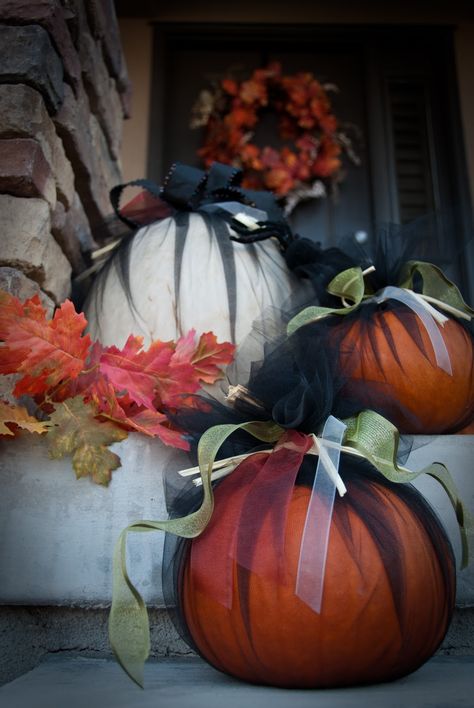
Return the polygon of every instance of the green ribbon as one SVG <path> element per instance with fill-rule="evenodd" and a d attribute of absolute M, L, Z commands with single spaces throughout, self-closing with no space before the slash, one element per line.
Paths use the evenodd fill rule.
<path fill-rule="evenodd" d="M 462 547 L 462 556 L 461 567 L 464 568 L 469 564 L 474 532 L 474 519 L 461 500 L 451 475 L 444 464 L 436 462 L 416 472 L 397 465 L 397 458 L 399 442 L 399 433 L 396 427 L 382 416 L 372 411 L 364 411 L 356 416 L 345 420 L 347 427 L 344 441 L 345 445 L 355 450 L 368 460 L 373 466 L 391 482 L 409 483 L 421 475 L 426 474 L 436 479 L 444 488 L 453 507 L 459 527 Z"/>
<path fill-rule="evenodd" d="M 422 294 L 434 300 L 449 306 L 465 314 L 470 320 L 474 315 L 474 311 L 464 300 L 457 286 L 452 283 L 437 266 L 429 263 L 418 261 L 408 261 L 401 269 L 399 287 L 409 289 L 413 289 L 415 276 L 418 275 L 422 278 Z"/>
<path fill-rule="evenodd" d="M 113 581 L 112 604 L 109 619 L 109 637 L 111 646 L 118 661 L 124 670 L 139 686 L 143 687 L 143 667 L 150 650 L 150 637 L 148 614 L 142 597 L 131 581 L 126 568 L 126 544 L 128 533 L 135 532 L 165 531 L 186 538 L 194 538 L 204 530 L 211 518 L 214 504 L 211 480 L 213 465 L 217 454 L 224 441 L 236 430 L 243 429 L 262 442 L 276 442 L 284 430 L 272 422 L 249 422 L 236 425 L 229 424 L 215 426 L 207 431 L 201 438 L 198 447 L 199 468 L 203 487 L 203 500 L 200 507 L 186 517 L 161 521 L 152 521 L 144 520 L 133 523 L 122 531 L 115 546 L 113 558 Z"/>
<path fill-rule="evenodd" d="M 273 422 L 248 422 L 241 424 L 230 424 L 214 426 L 204 433 L 198 445 L 199 469 L 203 487 L 203 500 L 199 509 L 185 517 L 163 521 L 137 521 L 122 531 L 115 547 L 113 562 L 113 594 L 109 622 L 109 635 L 112 648 L 120 664 L 127 673 L 139 686 L 143 687 L 143 668 L 150 651 L 149 624 L 145 603 L 131 581 L 126 568 L 126 540 L 129 532 L 144 532 L 161 530 L 187 538 L 194 538 L 202 532 L 210 521 L 213 510 L 213 496 L 211 478 L 215 459 L 220 448 L 227 438 L 241 428 L 261 442 L 275 443 L 285 431 Z M 392 482 L 410 482 L 422 474 L 429 474 L 439 481 L 447 492 L 456 514 L 461 533 L 463 552 L 462 567 L 466 566 L 469 559 L 468 536 L 474 529 L 472 517 L 463 505 L 450 474 L 444 465 L 437 462 L 415 473 L 396 464 L 399 439 L 398 430 L 386 419 L 373 411 L 364 411 L 358 415 L 344 421 L 347 426 L 343 443 L 343 450 L 363 456 L 382 474 Z"/>
<path fill-rule="evenodd" d="M 474 315 L 474 310 L 465 303 L 458 288 L 448 279 L 438 267 L 432 264 L 420 261 L 408 261 L 402 268 L 398 288 L 413 290 L 415 276 L 420 276 L 422 280 L 422 288 L 421 295 L 434 304 L 442 308 L 444 304 L 451 314 L 469 319 Z M 367 290 L 364 280 L 364 273 L 360 267 L 354 267 L 341 272 L 330 282 L 327 288 L 328 293 L 352 304 L 345 305 L 341 308 L 333 308 L 313 306 L 306 308 L 299 313 L 288 323 L 287 330 L 288 335 L 293 334 L 296 330 L 305 325 L 319 320 L 331 315 L 346 315 L 354 311 L 365 301 L 371 298 L 375 294 Z"/>
<path fill-rule="evenodd" d="M 299 328 L 311 322 L 314 322 L 333 314 L 346 315 L 358 308 L 363 300 L 365 292 L 364 274 L 360 267 L 354 267 L 341 272 L 332 280 L 327 287 L 328 293 L 341 298 L 341 300 L 348 300 L 352 301 L 352 305 L 345 306 L 341 308 L 333 308 L 314 306 L 307 307 L 290 320 L 287 327 L 287 334 L 291 335 Z"/>

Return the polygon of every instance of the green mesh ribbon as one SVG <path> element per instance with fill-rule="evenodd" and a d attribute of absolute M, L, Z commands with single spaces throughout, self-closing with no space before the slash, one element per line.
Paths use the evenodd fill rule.
<path fill-rule="evenodd" d="M 213 496 L 211 478 L 214 461 L 221 446 L 230 435 L 239 429 L 244 430 L 261 442 L 275 443 L 285 431 L 273 422 L 249 422 L 236 425 L 229 424 L 212 427 L 201 437 L 198 448 L 199 468 L 203 486 L 203 500 L 199 509 L 185 517 L 161 521 L 137 521 L 122 531 L 115 547 L 113 562 L 113 595 L 109 621 L 109 635 L 112 648 L 121 666 L 138 685 L 143 686 L 143 668 L 150 651 L 149 624 L 145 603 L 130 579 L 126 565 L 126 542 L 128 533 L 133 532 L 165 531 L 186 538 L 195 538 L 205 529 L 213 513 Z M 445 489 L 454 508 L 460 529 L 463 548 L 463 567 L 467 565 L 469 556 L 468 535 L 472 535 L 474 526 L 472 518 L 463 505 L 450 474 L 444 465 L 435 463 L 417 472 L 413 472 L 396 464 L 399 436 L 397 429 L 387 420 L 378 414 L 370 411 L 364 411 L 357 416 L 343 421 L 347 426 L 342 449 L 364 457 L 389 480 L 395 482 L 409 482 L 424 473 L 433 476 Z"/>
<path fill-rule="evenodd" d="M 160 521 L 140 521 L 133 523 L 122 531 L 114 549 L 113 564 L 113 583 L 112 604 L 109 619 L 109 637 L 112 648 L 121 666 L 138 685 L 143 686 L 143 666 L 149 654 L 150 647 L 148 615 L 144 601 L 130 579 L 126 566 L 126 544 L 128 532 L 164 531 L 186 538 L 193 538 L 199 535 L 206 527 L 212 515 L 213 509 L 213 495 L 211 483 L 211 476 L 214 462 L 218 451 L 228 436 L 239 429 L 243 429 L 262 442 L 276 442 L 283 432 L 282 428 L 272 422 L 250 422 L 237 425 L 228 424 L 215 426 L 206 432 L 200 440 L 198 448 L 199 466 L 203 488 L 203 500 L 201 506 L 194 512 L 185 517 Z"/>
<path fill-rule="evenodd" d="M 288 322 L 287 333 L 290 335 L 299 328 L 307 324 L 334 314 L 344 315 L 348 314 L 358 308 L 364 299 L 365 291 L 364 275 L 361 267 L 354 267 L 341 272 L 330 282 L 327 288 L 329 294 L 342 298 L 340 300 L 353 303 L 340 308 L 333 308 L 313 306 L 304 309 Z"/>
<path fill-rule="evenodd" d="M 474 314 L 474 310 L 465 303 L 459 290 L 444 274 L 437 266 L 429 263 L 417 261 L 409 261 L 403 267 L 400 276 L 399 288 L 413 289 L 415 276 L 420 276 L 422 280 L 422 294 L 431 302 L 450 312 L 456 316 L 461 317 L 461 313 L 465 314 L 466 319 L 471 319 Z"/>
<path fill-rule="evenodd" d="M 462 560 L 461 565 L 464 569 L 469 564 L 474 532 L 474 520 L 468 509 L 464 505 L 457 491 L 451 475 L 445 465 L 436 462 L 414 473 L 406 468 L 398 466 L 397 459 L 399 440 L 399 434 L 397 428 L 382 416 L 372 411 L 364 411 L 356 416 L 345 420 L 347 427 L 344 441 L 345 445 L 355 450 L 368 460 L 374 467 L 390 481 L 395 482 L 408 483 L 425 473 L 436 479 L 444 488 L 453 507 L 459 527 L 462 546 Z"/>
<path fill-rule="evenodd" d="M 471 319 L 474 314 L 474 310 L 465 303 L 458 289 L 443 273 L 436 265 L 419 261 L 409 261 L 403 266 L 397 287 L 408 290 L 413 290 L 415 277 L 420 275 L 422 282 L 421 296 L 427 301 L 459 318 Z M 360 267 L 354 267 L 341 272 L 329 283 L 327 290 L 331 295 L 339 297 L 345 306 L 338 308 L 333 308 L 313 306 L 306 308 L 296 315 L 288 324 L 287 332 L 289 336 L 302 326 L 324 318 L 330 315 L 346 315 L 354 311 L 365 301 L 370 299 L 374 293 L 367 291 L 364 279 L 364 273 Z"/>

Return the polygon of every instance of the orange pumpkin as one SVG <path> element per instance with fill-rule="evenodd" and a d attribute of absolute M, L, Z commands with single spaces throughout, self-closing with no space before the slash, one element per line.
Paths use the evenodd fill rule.
<path fill-rule="evenodd" d="M 434 434 L 454 432 L 468 424 L 474 418 L 474 350 L 472 338 L 458 322 L 451 318 L 443 327 L 437 325 L 445 343 L 451 361 L 452 376 L 437 365 L 432 347 L 425 327 L 415 314 L 410 312 L 398 313 L 388 310 L 376 310 L 368 320 L 361 318 L 341 321 L 334 326 L 333 335 L 338 338 L 340 363 L 343 374 L 349 378 L 349 383 L 343 388 L 345 395 L 355 397 L 362 408 L 377 410 L 392 421 L 401 432 L 416 434 Z"/>
<path fill-rule="evenodd" d="M 433 654 L 444 637 L 453 611 L 455 590 L 455 566 L 449 542 L 429 507 L 414 489 L 405 485 L 394 485 L 369 473 L 369 477 L 358 474 L 344 475 L 348 491 L 345 497 L 336 499 L 329 541 L 321 613 L 317 614 L 294 593 L 301 539 L 310 495 L 308 486 L 294 486 L 284 529 L 284 542 L 276 542 L 272 512 L 261 518 L 260 531 L 249 538 L 238 524 L 246 502 L 246 484 L 227 494 L 228 477 L 216 490 L 215 510 L 210 524 L 201 536 L 189 543 L 180 568 L 180 607 L 186 626 L 199 653 L 216 668 L 246 681 L 285 687 L 331 687 L 393 680 L 416 669 Z M 269 570 L 259 575 L 237 563 L 229 550 L 231 537 L 237 527 L 239 542 L 252 544 L 252 552 L 260 567 Z M 228 608 L 210 590 L 216 577 L 229 577 L 233 604 Z M 271 579 L 272 571 L 283 554 L 286 577 L 280 582 Z"/>

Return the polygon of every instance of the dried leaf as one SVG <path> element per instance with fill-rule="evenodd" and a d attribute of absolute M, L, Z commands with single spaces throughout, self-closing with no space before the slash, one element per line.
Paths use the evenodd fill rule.
<path fill-rule="evenodd" d="M 104 446 L 90 445 L 85 443 L 76 450 L 72 458 L 72 464 L 78 479 L 90 475 L 95 483 L 107 486 L 111 479 L 112 472 L 122 465 L 119 456 Z"/>
<path fill-rule="evenodd" d="M 47 425 L 44 423 L 29 415 L 28 411 L 24 407 L 12 405 L 0 399 L 0 434 L 7 435 L 15 435 L 14 431 L 8 426 L 12 425 L 33 432 L 40 434 L 47 432 Z"/>
<path fill-rule="evenodd" d="M 73 465 L 77 478 L 90 475 L 94 481 L 100 484 L 108 484 L 113 470 L 120 466 L 120 461 L 117 455 L 106 449 L 109 444 L 123 440 L 127 437 L 127 432 L 110 422 L 101 422 L 96 417 L 96 409 L 90 404 L 86 404 L 79 396 L 59 404 L 48 422 L 49 432 L 49 451 L 52 458 L 60 458 L 69 453 L 73 456 Z"/>

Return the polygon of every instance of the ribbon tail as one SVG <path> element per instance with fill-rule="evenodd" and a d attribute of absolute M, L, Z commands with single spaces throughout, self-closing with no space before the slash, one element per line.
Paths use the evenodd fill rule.
<path fill-rule="evenodd" d="M 469 564 L 474 543 L 474 518 L 465 506 L 460 498 L 451 475 L 446 467 L 440 463 L 433 463 L 430 467 L 420 471 L 428 474 L 438 481 L 443 487 L 449 498 L 456 516 L 459 528 L 461 541 L 461 569 L 466 568 Z"/>
<path fill-rule="evenodd" d="M 295 594 L 316 612 L 320 614 L 324 587 L 324 579 L 331 524 L 335 497 L 340 455 L 340 450 L 346 427 L 345 423 L 330 415 L 326 422 L 319 442 L 320 449 L 314 482 L 307 511 L 300 549 Z M 325 447 L 324 441 L 330 441 L 335 446 Z"/>
<path fill-rule="evenodd" d="M 428 262 L 416 261 L 408 261 L 404 266 L 401 272 L 400 277 L 399 287 L 404 288 L 413 289 L 415 276 L 421 276 L 423 282 L 422 291 L 422 296 L 428 296 L 440 307 L 446 307 L 447 311 L 458 317 L 465 318 L 471 320 L 474 314 L 474 310 L 465 302 L 459 290 L 445 275 L 438 267 Z"/>
<path fill-rule="evenodd" d="M 214 461 L 219 449 L 227 437 L 240 428 L 245 430 L 258 439 L 264 442 L 274 442 L 281 434 L 283 429 L 272 423 L 250 422 L 242 424 L 214 426 L 203 435 L 198 445 L 199 467 L 203 489 L 203 500 L 201 506 L 194 512 L 185 517 L 160 521 L 139 521 L 130 525 L 122 531 L 114 549 L 112 603 L 109 618 L 109 637 L 111 646 L 119 663 L 126 672 L 139 686 L 143 687 L 143 668 L 150 651 L 150 637 L 148 616 L 146 606 L 139 592 L 130 579 L 127 568 L 127 537 L 130 532 L 166 531 L 187 538 L 195 538 L 205 529 L 212 515 L 214 503 L 211 479 Z"/>
<path fill-rule="evenodd" d="M 144 679 L 143 674 L 144 664 L 149 655 L 150 647 L 150 636 L 148 616 L 144 601 L 132 583 L 128 575 L 126 567 L 126 542 L 128 529 L 124 529 L 115 545 L 113 560 L 113 596 L 109 619 L 109 640 L 113 651 L 119 663 L 132 680 L 143 688 Z"/>
<path fill-rule="evenodd" d="M 442 463 L 436 462 L 418 471 L 413 472 L 397 464 L 397 458 L 399 438 L 398 430 L 387 419 L 372 411 L 363 411 L 357 416 L 343 421 L 347 424 L 347 428 L 344 443 L 362 455 L 382 474 L 391 482 L 400 483 L 408 483 L 414 480 L 422 474 L 428 474 L 436 479 L 444 488 L 453 507 L 458 522 L 462 548 L 461 568 L 467 567 L 472 553 L 474 542 L 474 518 L 462 501 L 450 472 Z"/>

